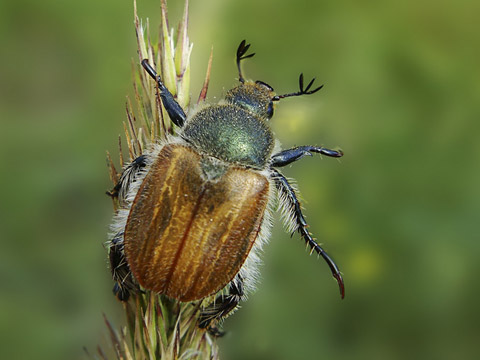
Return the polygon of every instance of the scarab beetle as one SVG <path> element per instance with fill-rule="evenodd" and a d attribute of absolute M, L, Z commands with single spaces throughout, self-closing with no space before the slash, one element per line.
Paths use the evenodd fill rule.
<path fill-rule="evenodd" d="M 279 204 L 289 231 L 298 231 L 309 247 L 325 259 L 344 296 L 344 283 L 339 270 L 335 263 L 310 235 L 294 189 L 278 169 L 315 152 L 331 157 L 342 157 L 342 151 L 312 146 L 301 146 L 281 151 L 267 121 L 273 116 L 274 103 L 283 98 L 313 94 L 323 87 L 312 89 L 313 79 L 305 88 L 302 74 L 299 79 L 300 91 L 276 96 L 272 87 L 261 81 L 249 81 L 242 76 L 241 61 L 255 54 L 246 54 L 250 45 L 244 41 L 238 46 L 236 57 L 240 84 L 227 92 L 224 100 L 217 104 L 203 107 L 188 117 L 146 59 L 142 61 L 142 66 L 157 83 L 162 102 L 172 121 L 177 127 L 177 135 L 169 137 L 126 166 L 114 191 L 121 205 L 112 227 L 114 231 L 108 248 L 113 276 L 116 283 L 114 290 L 121 300 L 127 300 L 130 291 L 144 288 L 183 302 L 200 300 L 219 293 L 213 301 L 202 310 L 200 327 L 208 327 L 234 310 L 254 284 L 259 251 L 269 235 L 274 204 Z"/>

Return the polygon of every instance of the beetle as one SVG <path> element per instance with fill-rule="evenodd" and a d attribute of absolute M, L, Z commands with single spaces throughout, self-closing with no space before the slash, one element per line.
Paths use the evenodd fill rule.
<path fill-rule="evenodd" d="M 315 94 L 323 85 L 312 90 L 314 79 L 304 86 L 303 73 L 299 78 L 299 91 L 278 96 L 266 82 L 246 80 L 242 74 L 241 61 L 255 54 L 247 54 L 250 45 L 243 40 L 237 49 L 236 58 L 240 84 L 227 92 L 223 101 L 215 105 L 208 105 L 187 116 L 146 58 L 142 62 L 143 69 L 157 82 L 160 98 L 170 118 L 177 128 L 176 135 L 169 135 L 165 141 L 153 145 L 151 149 L 127 165 L 112 193 L 117 196 L 121 207 L 115 216 L 112 236 L 109 242 L 109 255 L 115 286 L 114 291 L 120 300 L 128 300 L 129 293 L 143 288 L 182 302 L 196 301 L 211 297 L 212 301 L 202 309 L 199 324 L 200 328 L 208 328 L 231 313 L 253 288 L 256 280 L 259 251 L 269 236 L 274 205 L 278 204 L 289 232 L 298 232 L 312 252 L 316 252 L 325 260 L 338 284 L 342 299 L 344 295 L 344 281 L 336 264 L 311 236 L 294 188 L 278 169 L 314 153 L 338 158 L 344 155 L 342 151 L 313 146 L 300 146 L 281 151 L 268 122 L 273 116 L 275 102 L 285 98 Z"/>

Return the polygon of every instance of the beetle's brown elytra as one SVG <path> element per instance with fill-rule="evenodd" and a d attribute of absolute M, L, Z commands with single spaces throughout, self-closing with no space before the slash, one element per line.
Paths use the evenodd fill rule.
<path fill-rule="evenodd" d="M 166 145 L 162 149 L 143 182 L 133 203 L 125 230 L 124 240 L 126 257 L 133 275 L 143 287 L 182 301 L 191 301 L 201 299 L 219 291 L 236 275 L 244 262 L 259 232 L 268 198 L 269 184 L 267 178 L 258 172 L 252 171 L 236 166 L 228 166 L 223 175 L 218 178 L 210 180 L 201 165 L 203 156 L 191 149 L 180 145 Z"/>

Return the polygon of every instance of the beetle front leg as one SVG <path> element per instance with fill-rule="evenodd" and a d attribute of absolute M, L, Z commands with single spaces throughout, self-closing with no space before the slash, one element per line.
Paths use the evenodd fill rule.
<path fill-rule="evenodd" d="M 319 153 L 326 156 L 339 158 L 343 156 L 343 152 L 340 150 L 333 150 L 322 147 L 308 146 L 301 146 L 285 150 L 273 155 L 271 158 L 271 167 L 282 167 L 292 163 L 298 160 L 307 155 L 312 157 L 312 153 Z"/>
<path fill-rule="evenodd" d="M 186 120 L 186 114 L 182 108 L 174 98 L 171 92 L 167 88 L 162 81 L 160 76 L 156 72 L 153 68 L 148 62 L 148 59 L 143 59 L 141 63 L 145 70 L 151 77 L 157 81 L 160 92 L 160 96 L 163 104 L 169 116 L 173 123 L 179 127 L 183 127 Z"/>
<path fill-rule="evenodd" d="M 339 269 L 333 260 L 313 238 L 307 229 L 308 225 L 302 213 L 300 204 L 294 190 L 285 177 L 281 173 L 276 170 L 272 169 L 272 177 L 281 196 L 289 210 L 295 223 L 295 227 L 311 250 L 311 252 L 315 252 L 324 258 L 339 286 L 341 297 L 344 298 L 345 292 L 343 279 Z"/>
<path fill-rule="evenodd" d="M 213 302 L 213 303 L 201 311 L 199 322 L 199 327 L 204 329 L 206 328 L 212 335 L 219 336 L 224 334 L 215 326 L 218 322 L 227 317 L 230 313 L 236 309 L 239 303 L 243 299 L 244 293 L 242 277 L 238 274 L 235 279 L 230 282 L 229 287 L 228 294 L 218 295 Z"/>

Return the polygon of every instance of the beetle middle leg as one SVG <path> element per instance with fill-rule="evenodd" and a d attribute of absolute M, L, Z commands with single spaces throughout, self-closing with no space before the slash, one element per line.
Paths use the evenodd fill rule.
<path fill-rule="evenodd" d="M 300 159 L 305 156 L 312 156 L 312 153 L 318 153 L 326 156 L 339 158 L 343 156 L 343 152 L 340 150 L 333 150 L 322 147 L 308 146 L 301 146 L 285 150 L 273 155 L 271 158 L 272 161 L 271 164 L 272 167 L 282 167 L 292 163 Z"/>
<path fill-rule="evenodd" d="M 343 279 L 339 269 L 333 260 L 313 238 L 307 229 L 308 225 L 302 213 L 300 204 L 294 190 L 287 180 L 279 171 L 272 169 L 272 177 L 276 185 L 279 194 L 286 204 L 283 206 L 286 206 L 291 214 L 292 218 L 295 223 L 295 230 L 297 230 L 305 241 L 307 245 L 311 250 L 311 252 L 315 252 L 325 260 L 331 271 L 339 286 L 341 296 L 343 299 L 345 291 Z"/>
<path fill-rule="evenodd" d="M 204 309 L 201 312 L 199 320 L 199 328 L 208 329 L 214 336 L 220 336 L 223 334 L 215 326 L 219 321 L 227 317 L 230 313 L 236 309 L 239 303 L 243 299 L 244 293 L 243 279 L 239 274 L 230 282 L 228 292 L 227 294 L 218 295 L 212 303 Z"/>

